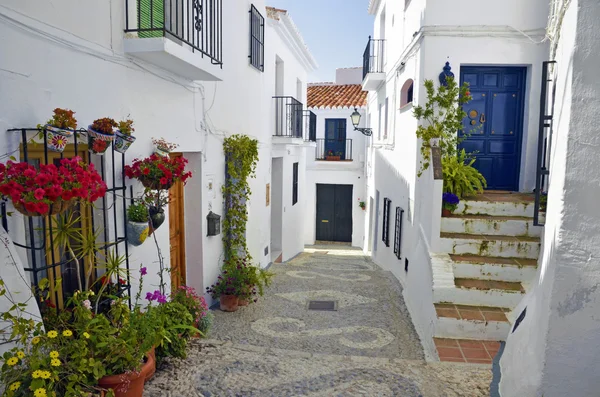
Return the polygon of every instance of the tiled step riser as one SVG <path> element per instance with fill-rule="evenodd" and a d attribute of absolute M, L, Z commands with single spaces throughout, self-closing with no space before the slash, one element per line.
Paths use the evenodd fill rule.
<path fill-rule="evenodd" d="M 494 307 L 514 308 L 520 301 L 525 294 L 518 292 L 513 292 L 501 290 L 484 290 L 460 288 L 440 288 L 434 290 L 434 303 L 450 302 L 459 305 L 487 306 Z"/>
<path fill-rule="evenodd" d="M 523 266 L 521 267 L 514 265 L 484 264 L 462 263 L 453 263 L 454 276 L 458 278 L 465 278 L 485 280 L 493 280 L 511 282 L 518 282 L 531 280 L 535 277 L 537 270 L 534 266 Z"/>
<path fill-rule="evenodd" d="M 500 241 L 502 240 L 488 241 L 464 239 L 441 238 L 441 251 L 453 254 L 467 254 L 499 257 L 512 258 L 522 258 L 537 259 L 539 255 L 540 243 L 536 242 L 520 241 Z"/>
<path fill-rule="evenodd" d="M 504 341 L 508 335 L 511 327 L 510 323 L 504 322 L 491 321 L 487 322 L 483 321 L 461 320 L 450 318 L 438 317 L 435 330 L 435 337 L 443 338 L 462 339 L 487 340 L 492 341 Z"/>
<path fill-rule="evenodd" d="M 449 218 L 442 218 L 441 228 L 441 232 L 492 235 L 524 236 L 537 237 L 541 235 L 542 228 L 533 226 L 533 220 L 501 220 L 495 219 L 491 220 L 481 219 Z"/>
<path fill-rule="evenodd" d="M 533 217 L 534 209 L 534 203 L 532 202 L 522 203 L 506 202 L 474 201 L 461 201 L 454 213 L 457 214 L 485 215 L 496 216 L 516 216 Z"/>

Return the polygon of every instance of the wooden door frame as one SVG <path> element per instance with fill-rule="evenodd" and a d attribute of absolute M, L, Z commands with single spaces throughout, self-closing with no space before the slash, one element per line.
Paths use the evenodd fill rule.
<path fill-rule="evenodd" d="M 187 279 L 186 252 L 185 219 L 185 190 L 183 182 L 178 182 L 170 189 L 179 188 L 181 189 L 180 202 L 175 206 L 169 201 L 169 245 L 171 241 L 170 233 L 175 210 L 179 209 L 176 214 L 179 218 L 180 231 L 178 252 L 179 260 L 177 272 L 179 277 L 176 279 L 171 265 L 171 289 L 173 293 L 180 285 L 186 285 Z M 171 158 L 183 157 L 182 153 L 170 153 Z"/>

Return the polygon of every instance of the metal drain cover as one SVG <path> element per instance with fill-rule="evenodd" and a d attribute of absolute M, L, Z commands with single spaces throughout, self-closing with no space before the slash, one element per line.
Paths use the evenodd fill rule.
<path fill-rule="evenodd" d="M 308 310 L 327 311 L 337 311 L 337 301 L 326 301 L 310 300 L 312 301 L 308 301 Z"/>

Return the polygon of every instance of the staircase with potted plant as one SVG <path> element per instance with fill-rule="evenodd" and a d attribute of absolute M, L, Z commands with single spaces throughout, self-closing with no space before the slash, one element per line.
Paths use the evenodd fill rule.
<path fill-rule="evenodd" d="M 487 193 L 462 201 L 452 216 L 442 218 L 441 229 L 441 254 L 433 254 L 434 303 L 437 315 L 434 338 L 440 360 L 445 361 L 480 363 L 491 363 L 499 347 L 499 341 L 505 340 L 511 330 L 511 323 L 518 314 L 513 315 L 512 311 L 522 298 L 537 270 L 537 260 L 540 250 L 540 238 L 543 228 L 533 225 L 534 197 L 527 194 Z"/>

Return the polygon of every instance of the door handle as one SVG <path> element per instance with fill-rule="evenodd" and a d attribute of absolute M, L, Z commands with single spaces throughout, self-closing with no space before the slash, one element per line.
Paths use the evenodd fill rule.
<path fill-rule="evenodd" d="M 323 223 L 327 223 L 330 221 L 326 220 L 322 220 L 321 222 Z"/>
<path fill-rule="evenodd" d="M 480 123 L 485 123 L 486 119 L 485 118 L 485 114 L 483 113 L 481 113 L 480 119 Z"/>

